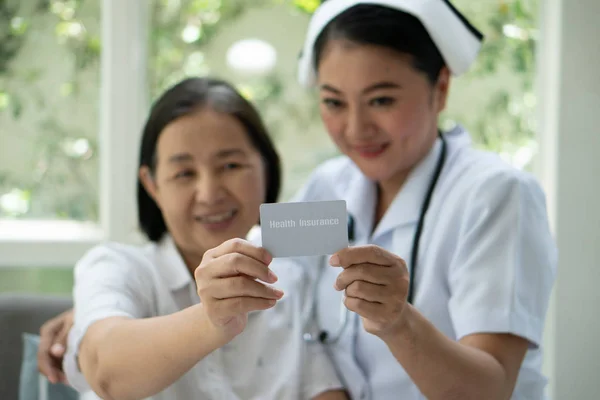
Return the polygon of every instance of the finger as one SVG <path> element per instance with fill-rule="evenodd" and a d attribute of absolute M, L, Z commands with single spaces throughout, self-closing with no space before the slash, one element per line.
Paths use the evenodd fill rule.
<path fill-rule="evenodd" d="M 222 279 L 215 281 L 211 287 L 206 289 L 206 293 L 212 297 L 219 300 L 231 298 L 243 297 L 247 297 L 279 300 L 283 295 L 282 291 L 246 277 L 239 276 L 230 278 Z"/>
<path fill-rule="evenodd" d="M 236 298 L 230 298 L 216 301 L 214 305 L 215 309 L 215 313 L 223 317 L 231 317 L 246 314 L 252 311 L 265 310 L 271 308 L 276 304 L 277 300 L 271 299 L 266 299 L 250 297 L 238 297 Z"/>
<path fill-rule="evenodd" d="M 367 245 L 363 246 L 357 246 L 344 248 L 333 255 L 330 259 L 330 265 L 346 268 L 352 265 L 369 263 L 387 267 L 396 265 L 399 263 L 404 264 L 404 262 L 401 258 L 390 252 L 378 246 L 372 245 Z"/>
<path fill-rule="evenodd" d="M 62 325 L 62 320 L 59 318 L 55 318 L 45 323 L 40 330 L 40 342 L 38 348 L 37 358 L 39 371 L 48 378 L 50 382 L 55 383 L 59 380 L 58 372 L 60 372 L 56 367 L 56 362 L 53 358 L 51 352 L 51 348 L 56 336 Z"/>
<path fill-rule="evenodd" d="M 50 349 L 50 354 L 54 357 L 59 358 L 63 357 L 66 350 L 65 346 L 61 343 L 54 343 Z"/>
<path fill-rule="evenodd" d="M 49 353 L 44 353 L 42 354 L 38 353 L 38 369 L 40 373 L 47 377 L 48 381 L 54 384 L 60 381 L 63 375 L 62 371 L 60 368 L 60 362 L 52 357 Z"/>
<path fill-rule="evenodd" d="M 270 264 L 272 260 L 272 257 L 266 249 L 255 245 L 248 241 L 239 238 L 235 238 L 227 241 L 216 247 L 206 252 L 205 255 L 211 259 L 218 258 L 231 253 L 238 253 L 254 259 L 266 265 Z"/>
<path fill-rule="evenodd" d="M 61 315 L 44 323 L 40 329 L 40 340 L 39 349 L 43 349 L 44 351 L 48 351 L 54 342 L 57 335 L 60 331 L 64 323 Z"/>
<path fill-rule="evenodd" d="M 364 318 L 375 321 L 380 321 L 385 312 L 385 308 L 383 304 L 379 303 L 370 302 L 362 299 L 347 296 L 344 300 L 344 304 L 348 310 L 352 311 Z"/>
<path fill-rule="evenodd" d="M 65 373 L 61 370 L 57 371 L 57 381 L 60 383 L 67 384 L 68 382 L 66 378 L 66 377 Z"/>
<path fill-rule="evenodd" d="M 229 253 L 211 261 L 206 267 L 196 269 L 197 275 L 197 279 L 219 279 L 237 276 L 241 275 L 245 275 L 253 279 L 258 279 L 269 283 L 273 283 L 277 281 L 277 277 L 272 270 L 269 269 L 267 265 L 260 261 L 240 253 Z"/>
<path fill-rule="evenodd" d="M 69 322 L 69 324 L 65 322 L 57 336 L 54 344 L 51 349 L 52 353 L 57 357 L 62 357 L 66 351 L 68 336 L 70 330 L 72 326 Z"/>
<path fill-rule="evenodd" d="M 59 378 L 58 375 L 58 371 L 51 366 L 48 362 L 44 361 L 38 360 L 38 368 L 39 372 L 47 378 L 50 383 L 55 384 L 57 383 Z"/>
<path fill-rule="evenodd" d="M 385 303 L 385 300 L 390 298 L 389 288 L 388 286 L 378 285 L 363 281 L 355 281 L 348 286 L 345 291 L 346 297 L 356 298 L 370 302 L 382 304 Z"/>
<path fill-rule="evenodd" d="M 351 284 L 356 281 L 363 281 L 378 285 L 387 285 L 399 274 L 393 269 L 379 265 L 369 264 L 357 264 L 359 265 L 354 265 L 343 270 L 338 276 L 333 287 L 337 290 L 344 290 Z"/>

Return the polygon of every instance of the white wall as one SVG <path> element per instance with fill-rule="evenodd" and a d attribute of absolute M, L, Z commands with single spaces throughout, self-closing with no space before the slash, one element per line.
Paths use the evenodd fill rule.
<path fill-rule="evenodd" d="M 551 380 L 550 391 L 552 399 L 579 400 L 600 399 L 600 289 L 600 208 L 597 203 L 600 196 L 600 24 L 600 0 L 547 0 L 543 3 L 541 32 L 542 42 L 539 61 L 540 76 L 539 83 L 541 104 L 540 113 L 542 125 L 540 170 L 549 198 L 549 209 L 559 248 L 559 267 L 553 301 L 550 311 L 546 333 L 546 370 Z"/>

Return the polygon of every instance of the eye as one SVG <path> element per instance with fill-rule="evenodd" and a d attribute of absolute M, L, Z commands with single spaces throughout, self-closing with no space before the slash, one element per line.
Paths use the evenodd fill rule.
<path fill-rule="evenodd" d="M 322 100 L 322 103 L 329 109 L 333 110 L 341 108 L 343 105 L 342 101 L 341 101 L 337 99 L 330 98 L 326 98 Z"/>
<path fill-rule="evenodd" d="M 226 164 L 221 168 L 225 171 L 232 170 L 242 168 L 242 164 L 238 163 L 231 162 Z"/>
<path fill-rule="evenodd" d="M 196 174 L 195 173 L 193 170 L 181 170 L 183 171 L 179 171 L 175 176 L 175 179 L 184 179 L 192 177 Z"/>
<path fill-rule="evenodd" d="M 395 99 L 391 97 L 377 97 L 379 98 L 372 99 L 370 102 L 371 105 L 378 107 L 383 107 L 390 106 L 395 103 Z"/>

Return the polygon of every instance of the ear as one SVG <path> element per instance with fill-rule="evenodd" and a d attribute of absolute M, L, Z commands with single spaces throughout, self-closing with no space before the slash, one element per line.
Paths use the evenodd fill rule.
<path fill-rule="evenodd" d="M 437 81 L 435 86 L 436 100 L 435 104 L 436 110 L 438 114 L 446 108 L 447 100 L 449 93 L 451 75 L 450 71 L 446 65 L 441 70 Z"/>
<path fill-rule="evenodd" d="M 146 191 L 159 207 L 160 209 L 160 204 L 158 200 L 158 189 L 156 183 L 148 166 L 142 166 L 139 170 L 139 178 L 142 185 Z"/>

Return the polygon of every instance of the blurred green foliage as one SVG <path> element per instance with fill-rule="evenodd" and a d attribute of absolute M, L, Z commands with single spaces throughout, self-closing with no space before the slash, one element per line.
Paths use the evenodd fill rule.
<path fill-rule="evenodd" d="M 96 82 L 101 47 L 99 34 L 86 28 L 87 20 L 80 18 L 80 11 L 85 2 L 81 0 L 58 1 L 54 0 L 0 0 L 0 111 L 5 122 L 12 118 L 12 130 L 0 127 L 0 139 L 5 142 L 24 144 L 28 150 L 14 149 L 21 156 L 18 167 L 0 171 L 0 218 L 25 218 L 90 220 L 94 221 L 98 219 L 96 165 L 98 144 L 93 119 L 83 128 L 72 124 L 71 118 L 63 116 L 71 111 L 76 118 L 81 111 L 76 105 L 83 102 L 98 104 L 98 99 L 88 99 L 81 90 L 91 76 Z M 26 63 L 21 60 L 17 68 L 15 62 L 28 41 L 34 43 L 41 39 L 45 41 L 48 31 L 53 35 L 51 39 L 70 56 L 62 65 L 68 67 L 60 73 L 67 79 L 54 82 L 55 77 L 47 73 L 54 66 L 46 64 L 52 59 L 40 57 L 33 51 Z M 75 109 L 67 110 L 64 106 L 68 101 Z M 48 90 L 49 81 L 54 92 Z"/>
<path fill-rule="evenodd" d="M 0 218 L 48 218 L 86 220 L 97 220 L 99 188 L 86 172 L 97 170 L 98 152 L 95 125 L 90 125 L 91 132 L 70 126 L 68 118 L 60 118 L 51 108 L 57 98 L 70 98 L 76 101 L 90 101 L 81 90 L 91 76 L 98 80 L 101 45 L 99 34 L 90 25 L 99 25 L 99 15 L 85 15 L 83 8 L 93 0 L 0 0 L 0 114 L 22 122 L 33 114 L 44 115 L 35 124 L 36 134 L 31 144 L 32 162 L 28 179 L 18 178 L 14 170 L 0 170 Z M 535 148 L 535 97 L 533 90 L 538 0 L 454 0 L 453 2 L 486 36 L 483 48 L 476 64 L 470 72 L 453 83 L 451 107 L 443 115 L 441 123 L 446 128 L 458 122 L 468 128 L 478 146 L 505 154 L 517 165 L 527 167 Z M 320 2 L 315 0 L 149 0 L 151 4 L 150 57 L 148 61 L 149 92 L 154 99 L 167 87 L 185 76 L 211 73 L 203 52 L 215 37 L 251 9 L 264 6 L 287 6 L 292 13 L 313 13 Z M 319 121 L 316 104 L 299 105 L 285 94 L 296 84 L 274 73 L 239 86 L 240 90 L 258 106 L 277 142 L 293 120 L 295 128 Z M 43 61 L 33 60 L 29 68 L 15 68 L 13 63 L 34 31 L 41 18 L 51 24 L 55 42 L 67 50 L 70 79 L 54 84 L 55 96 L 41 95 L 38 86 L 46 73 Z M 68 270 L 19 268 L 0 270 L 0 291 L 26 291 L 68 294 L 72 286 L 72 272 Z M 286 198 L 302 181 L 312 166 L 332 155 L 331 148 L 317 147 L 307 155 L 294 156 L 294 148 L 281 148 L 285 159 L 290 160 Z M 10 134 L 0 126 L 0 144 Z M 25 99 L 25 93 L 33 93 L 33 101 Z"/>
<path fill-rule="evenodd" d="M 485 42 L 476 65 L 469 73 L 455 82 L 453 88 L 453 107 L 444 113 L 441 123 L 447 127 L 458 121 L 468 128 L 478 146 L 505 154 L 521 167 L 527 167 L 535 151 L 535 98 L 533 88 L 538 0 L 454 0 L 454 4 L 486 35 Z M 35 164 L 31 166 L 31 180 L 16 179 L 12 170 L 0 171 L 0 218 L 32 218 L 41 217 L 82 220 L 98 220 L 98 188 L 85 172 L 98 161 L 98 144 L 94 132 L 84 132 L 72 129 L 64 120 L 50 114 L 38 123 L 36 139 L 32 144 Z M 86 19 L 80 14 L 86 0 L 0 0 L 0 113 L 9 113 L 14 120 L 22 119 L 26 107 L 41 111 L 52 103 L 52 98 L 38 97 L 37 102 L 25 102 L 21 97 L 22 85 L 35 85 L 45 74 L 43 66 L 24 70 L 12 68 L 11 61 L 17 57 L 32 29 L 32 21 L 42 15 L 51 18 L 56 42 L 68 49 L 71 79 L 56 86 L 56 96 L 80 99 L 84 73 L 99 70 L 101 44 L 99 34 L 86 28 Z M 150 55 L 148 62 L 149 91 L 153 99 L 167 87 L 185 76 L 209 73 L 203 51 L 214 37 L 250 9 L 272 5 L 287 6 L 292 13 L 313 13 L 320 0 L 153 0 L 151 4 Z M 287 89 L 294 84 L 275 74 L 239 86 L 243 93 L 258 105 L 275 137 L 283 132 L 287 121 L 294 120 L 297 127 L 318 120 L 315 104 L 300 107 L 294 102 L 285 100 Z M 291 167 L 292 174 L 306 174 L 305 168 L 333 155 L 330 150 L 315 149 L 311 160 Z M 59 190 L 53 203 L 43 188 L 54 187 L 60 188 L 66 185 L 72 190 Z M 48 203 L 36 215 L 35 201 Z M 292 175 L 293 186 L 301 179 Z M 512 84 L 506 86 L 503 81 L 509 78 Z M 52 169 L 58 162 L 64 167 Z M 0 137 L 10 133 L 0 131 Z"/>

